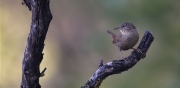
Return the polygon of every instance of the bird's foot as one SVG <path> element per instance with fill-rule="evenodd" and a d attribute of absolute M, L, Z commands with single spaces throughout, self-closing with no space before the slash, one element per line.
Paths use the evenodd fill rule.
<path fill-rule="evenodd" d="M 131 48 L 135 51 L 137 51 L 137 52 L 142 54 L 142 58 L 146 57 L 147 56 L 143 53 L 142 52 L 140 49 Z"/>
<path fill-rule="evenodd" d="M 130 61 L 127 61 L 127 58 L 123 58 L 123 56 L 121 56 L 121 60 L 125 60 L 123 61 L 128 62 Z"/>

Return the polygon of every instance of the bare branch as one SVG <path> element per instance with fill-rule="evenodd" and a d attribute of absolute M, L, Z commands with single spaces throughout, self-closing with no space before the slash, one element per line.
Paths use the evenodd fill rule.
<path fill-rule="evenodd" d="M 96 70 L 96 71 L 93 75 L 87 82 L 84 86 L 80 87 L 83 88 L 99 88 L 100 85 L 103 80 L 107 77 L 114 74 L 118 74 L 124 71 L 126 71 L 135 65 L 140 59 L 145 58 L 146 53 L 154 39 L 154 38 L 151 32 L 147 30 L 144 35 L 137 49 L 141 51 L 142 52 L 134 51 L 132 52 L 131 55 L 126 58 L 125 58 L 121 60 L 114 60 L 104 65 L 101 63 L 104 61 L 100 61 L 100 64 L 98 70 Z M 143 53 L 144 55 L 141 54 Z"/>
<path fill-rule="evenodd" d="M 50 22 L 52 19 L 52 15 L 49 6 L 49 0 L 22 0 L 24 1 L 23 4 L 25 4 L 29 9 L 32 13 L 32 19 L 30 32 L 27 41 L 27 43 L 22 63 L 22 77 L 21 88 L 41 88 L 40 84 L 39 83 L 39 79 L 41 75 L 40 72 L 39 67 L 41 62 L 43 58 L 43 53 L 42 53 L 44 46 L 44 42 L 48 29 Z"/>

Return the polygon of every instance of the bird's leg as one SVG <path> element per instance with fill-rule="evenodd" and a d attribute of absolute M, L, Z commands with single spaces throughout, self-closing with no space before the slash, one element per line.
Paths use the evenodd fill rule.
<path fill-rule="evenodd" d="M 121 59 L 123 59 L 122 52 L 120 49 L 120 53 Z"/>
<path fill-rule="evenodd" d="M 126 61 L 123 57 L 122 52 L 123 51 L 119 50 L 120 52 L 121 59 L 124 59 Z"/>

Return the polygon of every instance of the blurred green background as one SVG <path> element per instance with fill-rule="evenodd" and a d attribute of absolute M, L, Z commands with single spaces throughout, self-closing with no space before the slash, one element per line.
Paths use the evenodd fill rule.
<path fill-rule="evenodd" d="M 41 64 L 41 72 L 45 66 L 47 70 L 44 77 L 40 78 L 40 83 L 43 88 L 79 88 L 86 83 L 93 73 L 97 70 L 99 61 L 102 57 L 105 63 L 116 59 L 120 59 L 119 51 L 111 42 L 112 40 L 110 35 L 106 33 L 106 30 L 111 30 L 123 22 L 132 22 L 139 30 L 140 36 L 140 40 L 146 30 L 150 30 L 154 35 L 155 39 L 147 53 L 146 58 L 137 63 L 134 67 L 127 71 L 120 74 L 110 76 L 103 81 L 101 88 L 180 88 L 180 0 L 104 0 L 50 0 L 50 7 L 53 17 L 46 37 L 44 51 L 44 58 Z M 31 13 L 26 6 L 21 5 L 22 0 L 0 0 L 0 66 L 0 88 L 20 88 L 22 69 L 22 60 L 27 41 L 27 37 L 30 31 Z M 132 50 L 122 52 L 124 57 L 129 55 Z M 112 32 L 118 33 L 118 31 L 114 31 Z"/>

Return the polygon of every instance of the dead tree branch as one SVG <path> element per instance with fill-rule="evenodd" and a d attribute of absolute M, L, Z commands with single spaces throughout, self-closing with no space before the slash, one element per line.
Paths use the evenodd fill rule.
<path fill-rule="evenodd" d="M 128 55 L 128 57 L 121 60 L 114 60 L 110 62 L 106 63 L 108 64 L 103 65 L 103 61 L 101 59 L 98 70 L 96 70 L 96 71 L 87 82 L 84 86 L 80 87 L 83 88 L 99 88 L 100 85 L 103 80 L 107 77 L 114 74 L 119 74 L 124 71 L 126 71 L 131 68 L 141 59 L 145 58 L 146 53 L 154 39 L 154 38 L 151 32 L 150 31 L 146 31 L 137 49 L 138 49 L 144 54 L 143 56 L 140 52 L 136 51 L 133 51 L 129 57 Z"/>
<path fill-rule="evenodd" d="M 41 88 L 40 84 L 39 83 L 39 79 L 41 75 L 39 68 L 41 62 L 43 58 L 43 53 L 42 53 L 44 46 L 44 42 L 48 29 L 50 23 L 52 19 L 52 15 L 49 6 L 49 0 L 23 0 L 23 3 L 21 4 L 25 4 L 29 9 L 32 13 L 32 19 L 30 31 L 27 41 L 26 49 L 25 50 L 23 59 L 22 64 L 22 77 L 21 88 Z"/>

